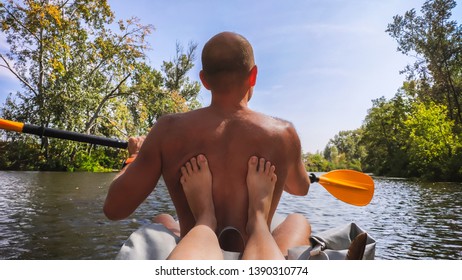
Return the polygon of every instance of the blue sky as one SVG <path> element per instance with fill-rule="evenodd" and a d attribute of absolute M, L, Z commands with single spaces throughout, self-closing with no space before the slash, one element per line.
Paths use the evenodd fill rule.
<path fill-rule="evenodd" d="M 148 54 L 151 64 L 158 69 L 163 60 L 174 58 L 176 41 L 186 46 L 190 40 L 198 44 L 196 67 L 190 73 L 191 78 L 197 80 L 200 69 L 200 51 L 207 40 L 218 32 L 233 31 L 244 35 L 253 45 L 259 72 L 253 98 L 249 104 L 252 109 L 291 121 L 299 133 L 304 153 L 323 150 L 329 139 L 342 130 L 349 130 L 359 128 L 371 105 L 371 100 L 384 96 L 391 98 L 402 84 L 404 77 L 398 73 L 412 60 L 396 51 L 397 43 L 384 31 L 394 15 L 416 8 L 419 12 L 424 0 L 334 0 L 251 1 L 245 0 L 223 1 L 201 0 L 197 1 L 177 0 L 161 0 L 157 1 L 139 0 L 126 1 L 108 0 L 118 19 L 126 19 L 132 16 L 138 17 L 142 23 L 154 25 L 155 30 L 148 39 L 152 48 Z M 3 103 L 8 93 L 20 89 L 13 77 L 0 67 L 0 103 Z M 210 93 L 203 88 L 199 97 L 204 106 L 209 105 Z M 455 18 L 461 19 L 462 7 L 458 6 L 453 12 Z M 4 38 L 0 34 L 0 49 L 4 54 L 6 44 Z"/>

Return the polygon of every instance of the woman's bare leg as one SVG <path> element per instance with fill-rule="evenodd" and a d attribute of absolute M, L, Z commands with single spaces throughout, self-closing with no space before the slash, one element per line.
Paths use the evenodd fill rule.
<path fill-rule="evenodd" d="M 185 166 L 181 168 L 182 177 L 180 178 L 188 203 L 196 221 L 195 225 L 182 239 L 167 259 L 223 259 L 223 255 L 219 245 L 215 231 L 217 224 L 212 196 L 212 177 L 207 160 L 204 155 L 200 155 L 196 158 L 192 158 Z"/>
<path fill-rule="evenodd" d="M 277 178 L 274 165 L 262 158 L 260 159 L 254 156 L 249 159 L 248 166 L 247 183 L 249 198 L 248 220 L 246 229 L 249 236 L 242 258 L 245 259 L 284 259 L 284 258 L 278 246 L 270 232 L 268 224 L 268 217 L 275 185 Z"/>
<path fill-rule="evenodd" d="M 288 249 L 299 246 L 310 245 L 309 239 L 311 235 L 311 227 L 307 219 L 303 215 L 299 214 L 289 214 L 286 218 L 280 225 L 273 230 L 272 235 L 284 256 L 288 256 Z"/>

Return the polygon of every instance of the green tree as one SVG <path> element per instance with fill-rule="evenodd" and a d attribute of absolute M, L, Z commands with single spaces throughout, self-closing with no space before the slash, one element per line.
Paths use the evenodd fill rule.
<path fill-rule="evenodd" d="M 332 170 L 333 166 L 332 165 L 329 161 L 325 159 L 321 153 L 314 153 L 316 154 L 309 153 L 305 153 L 307 154 L 303 154 L 303 160 L 305 164 L 305 169 L 310 172 L 324 172 Z"/>
<path fill-rule="evenodd" d="M 353 169 L 361 171 L 362 169 L 361 163 L 366 156 L 366 151 L 365 147 L 361 143 L 362 136 L 363 132 L 361 128 L 360 129 L 345 131 L 341 131 L 331 139 L 329 141 L 325 148 L 324 153 L 324 157 L 328 160 L 332 162 L 336 168 L 346 168 Z"/>
<path fill-rule="evenodd" d="M 420 103 L 415 103 L 410 116 L 404 123 L 407 127 L 409 132 L 408 151 L 410 163 L 409 168 L 415 171 L 417 175 L 434 179 L 447 179 L 451 176 L 449 166 L 451 162 L 450 160 L 456 151 L 456 145 L 458 139 L 452 133 L 454 121 L 448 119 L 447 114 L 447 108 L 442 105 L 437 105 L 433 103 L 426 104 Z"/>
<path fill-rule="evenodd" d="M 372 105 L 357 136 L 351 132 L 341 132 L 329 141 L 324 152 L 325 157 L 334 163 L 335 168 L 342 167 L 346 164 L 349 168 L 360 166 L 366 171 L 379 175 L 423 177 L 434 180 L 462 180 L 462 106 L 462 26 L 451 20 L 451 10 L 457 5 L 454 0 L 427 0 L 421 8 L 422 15 L 418 15 L 413 8 L 402 16 L 396 15 L 386 31 L 398 42 L 398 51 L 416 58 L 415 63 L 406 67 L 402 72 L 408 75 L 402 87 L 392 99 L 388 100 L 383 97 L 372 101 Z"/>
<path fill-rule="evenodd" d="M 193 107 L 197 107 L 199 104 L 197 103 L 196 96 L 200 89 L 200 83 L 196 81 L 191 81 L 187 75 L 188 71 L 192 69 L 194 65 L 193 62 L 195 59 L 195 53 L 197 48 L 197 44 L 190 42 L 188 49 L 185 53 L 181 44 L 177 43 L 176 48 L 176 55 L 173 61 L 163 63 L 162 70 L 164 73 L 165 86 L 168 91 L 172 92 L 176 92 L 189 104 Z"/>
<path fill-rule="evenodd" d="M 407 80 L 404 84 L 403 89 L 404 95 L 411 100 L 403 118 L 396 119 L 395 123 L 399 124 L 403 132 L 400 137 L 405 145 L 401 146 L 402 158 L 408 162 L 407 166 L 403 164 L 403 170 L 407 170 L 407 175 L 416 176 L 423 176 L 433 179 L 439 179 L 462 180 L 462 146 L 460 142 L 462 130 L 462 26 L 452 19 L 452 11 L 456 5 L 456 0 L 427 0 L 423 5 L 419 16 L 414 8 L 403 15 L 396 15 L 386 31 L 398 42 L 398 51 L 416 59 L 415 63 L 406 67 L 402 72 L 407 74 Z M 375 162 L 374 166 L 388 166 L 391 161 Z M 369 134 L 368 143 L 374 143 L 372 134 Z M 447 114 L 447 120 L 442 114 Z"/>
<path fill-rule="evenodd" d="M 387 32 L 398 42 L 398 51 L 416 58 L 416 62 L 412 65 L 408 65 L 403 72 L 407 74 L 407 80 L 418 80 L 414 93 L 422 102 L 432 101 L 447 106 L 449 117 L 458 124 L 462 124 L 462 26 L 457 24 L 456 20 L 451 20 L 451 11 L 457 5 L 455 0 L 431 0 L 424 3 L 421 10 L 422 15 L 418 16 L 414 8 L 403 15 L 396 15 L 393 19 L 393 23 L 388 25 Z"/>
<path fill-rule="evenodd" d="M 387 100 L 383 97 L 373 101 L 373 106 L 368 112 L 363 125 L 363 135 L 361 143 L 368 152 L 363 162 L 365 167 L 365 170 L 380 175 L 407 176 L 407 166 L 408 162 L 407 155 L 407 145 L 408 141 L 406 128 L 404 123 L 410 110 L 410 99 L 406 97 L 403 91 L 399 91 L 392 100 Z"/>
<path fill-rule="evenodd" d="M 19 97 L 23 111 L 28 113 L 24 119 L 45 126 L 53 125 L 60 126 L 65 120 L 73 128 L 88 132 L 97 130 L 96 120 L 108 101 L 123 94 L 120 88 L 129 77 L 136 61 L 143 58 L 146 47 L 145 36 L 151 32 L 152 27 L 140 25 L 137 19 L 130 19 L 125 22 L 119 20 L 118 25 L 120 33 L 117 34 L 107 27 L 114 22 L 114 16 L 106 1 L 26 1 L 22 4 L 9 0 L 1 8 L 2 30 L 7 36 L 7 41 L 10 46 L 10 52 L 0 57 L 4 61 L 1 65 L 15 75 L 25 89 Z M 77 124 L 70 121 L 80 111 L 84 111 L 87 115 L 84 120 Z"/>
<path fill-rule="evenodd" d="M 197 97 L 200 90 L 200 84 L 196 81 L 191 81 L 187 75 L 194 65 L 195 53 L 198 44 L 190 43 L 188 49 L 185 53 L 183 49 L 177 42 L 176 55 L 172 61 L 163 61 L 162 71 L 156 70 L 144 63 L 140 63 L 136 68 L 133 78 L 133 85 L 130 89 L 130 94 L 128 98 L 128 107 L 133 120 L 134 128 L 132 134 L 144 134 L 155 122 L 159 117 L 165 114 L 183 112 L 200 107 Z"/>
<path fill-rule="evenodd" d="M 16 97 L 10 96 L 3 110 L 3 116 L 17 120 L 38 124 L 45 127 L 55 127 L 75 131 L 98 134 L 106 129 L 103 121 L 99 121 L 99 117 L 110 110 L 110 101 L 115 100 L 124 94 L 122 87 L 129 77 L 136 61 L 143 58 L 146 47 L 145 36 L 151 32 L 152 27 L 140 25 L 136 19 L 117 22 L 120 34 L 113 32 L 108 26 L 114 22 L 114 16 L 106 1 L 81 0 L 77 1 L 25 1 L 21 3 L 10 0 L 1 5 L 0 15 L 2 22 L 1 30 L 6 34 L 10 50 L 7 54 L 0 54 L 3 63 L 0 65 L 15 75 L 21 83 L 23 89 Z M 66 153 L 75 154 L 75 144 L 57 142 L 52 145 L 53 153 L 49 153 L 49 140 L 43 137 L 42 142 L 45 163 L 59 159 Z"/>
<path fill-rule="evenodd" d="M 154 28 L 150 25 L 143 25 L 138 18 L 117 21 L 107 2 L 94 0 L 49 0 L 21 1 L 8 0 L 0 3 L 1 31 L 5 34 L 10 48 L 8 53 L 0 53 L 0 66 L 14 74 L 21 83 L 22 89 L 8 97 L 1 111 L 4 118 L 67 130 L 114 137 L 125 138 L 137 132 L 146 133 L 147 126 L 153 124 L 158 116 L 165 113 L 187 110 L 193 106 L 197 106 L 195 99 L 199 91 L 198 83 L 189 81 L 187 74 L 193 65 L 195 47 L 183 53 L 181 48 L 173 62 L 164 62 L 178 70 L 172 79 L 170 73 L 175 71 L 165 66 L 163 74 L 149 67 L 146 63 L 145 51 L 149 48 L 146 38 Z M 95 158 L 101 158 L 100 162 L 114 166 L 118 165 L 118 154 L 112 150 L 98 151 L 93 146 L 43 138 L 40 147 L 41 154 L 37 163 L 46 169 L 73 169 L 78 161 L 84 165 L 85 160 L 96 162 Z M 147 95 L 153 91 L 156 101 L 168 108 L 148 107 L 151 111 L 134 109 L 135 100 L 143 100 L 148 105 Z M 32 147 L 36 139 L 21 136 L 21 141 L 29 143 Z M 9 134 L 9 142 L 14 142 L 18 136 Z M 105 156 L 110 155 L 117 159 L 110 163 Z M 176 88 L 170 87 L 169 81 L 174 78 Z M 81 149 L 83 149 L 89 157 L 82 157 Z M 141 76 L 148 73 L 147 79 Z"/>

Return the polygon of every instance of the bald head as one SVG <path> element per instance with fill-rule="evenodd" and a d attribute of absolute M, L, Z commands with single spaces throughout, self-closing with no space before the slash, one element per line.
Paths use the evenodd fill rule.
<path fill-rule="evenodd" d="M 203 71 L 209 76 L 213 76 L 219 74 L 238 74 L 247 75 L 251 68 L 255 65 L 253 51 L 252 47 L 248 41 L 242 36 L 238 34 L 230 32 L 224 32 L 216 35 L 209 40 L 205 45 L 202 52 L 202 63 Z"/>

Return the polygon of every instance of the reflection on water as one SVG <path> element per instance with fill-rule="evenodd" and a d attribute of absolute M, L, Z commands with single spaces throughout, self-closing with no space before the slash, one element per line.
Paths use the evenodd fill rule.
<path fill-rule="evenodd" d="M 115 174 L 87 173 L 17 172 L 0 172 L 0 259 L 110 259 L 114 258 L 124 240 L 135 230 L 142 225 L 149 223 L 152 216 L 164 212 L 175 214 L 166 189 L 162 181 L 154 192 L 137 210 L 128 220 L 115 222 L 107 220 L 102 213 L 102 205 L 110 182 Z M 311 221 L 314 233 L 351 222 L 355 222 L 370 233 L 377 241 L 376 258 L 381 259 L 462 259 L 462 184 L 447 183 L 425 184 L 395 179 L 377 178 L 375 195 L 371 203 L 364 207 L 357 207 L 346 204 L 334 198 L 318 184 L 311 185 L 309 197 L 296 197 L 284 194 L 278 212 L 287 214 L 295 211 L 303 214 Z"/>
<path fill-rule="evenodd" d="M 347 223 L 354 222 L 370 233 L 377 241 L 376 259 L 462 259 L 462 183 L 418 183 L 405 180 L 384 178 L 375 178 L 375 194 L 370 204 L 364 207 L 351 206 L 335 199 L 318 184 L 312 184 L 308 198 L 303 198 L 284 195 L 284 205 L 280 207 L 280 212 L 288 213 L 296 209 L 302 209 L 304 215 L 310 219 L 314 233 Z"/>
<path fill-rule="evenodd" d="M 142 204 L 131 219 L 115 222 L 107 220 L 102 212 L 102 207 L 107 191 L 108 185 L 115 174 L 32 172 L 0 172 L 0 259 L 112 259 L 125 239 L 140 226 L 149 222 L 156 209 L 165 212 L 174 213 L 174 209 L 168 203 L 169 197 L 165 187 L 160 186 L 147 202 Z"/>

